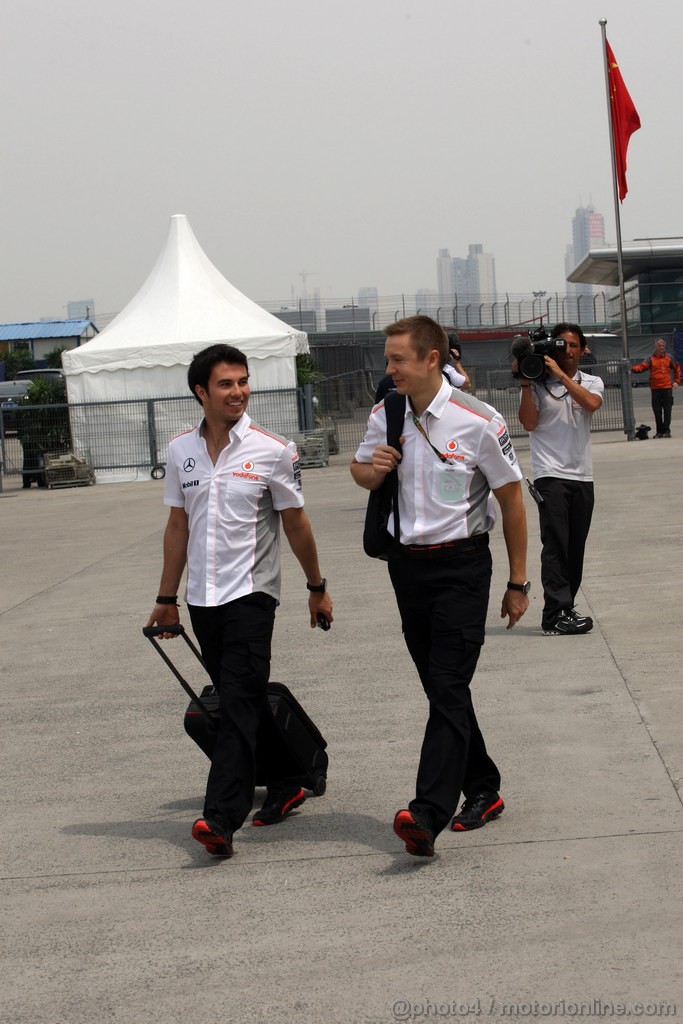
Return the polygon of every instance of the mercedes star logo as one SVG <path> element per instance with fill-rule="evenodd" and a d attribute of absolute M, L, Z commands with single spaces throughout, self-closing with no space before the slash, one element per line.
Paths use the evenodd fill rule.
<path fill-rule="evenodd" d="M 184 463 L 183 466 L 184 471 L 188 473 L 192 471 L 195 467 L 195 460 L 192 458 L 187 458 Z"/>

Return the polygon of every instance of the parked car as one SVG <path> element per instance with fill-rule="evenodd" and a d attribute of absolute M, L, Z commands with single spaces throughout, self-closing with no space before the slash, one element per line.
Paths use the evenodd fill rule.
<path fill-rule="evenodd" d="M 35 379 L 62 379 L 64 375 L 62 370 L 57 368 L 35 368 L 18 371 L 16 374 L 15 379 L 19 381 L 25 381 L 29 383 Z"/>
<path fill-rule="evenodd" d="M 604 365 L 603 381 L 606 388 L 608 387 L 619 388 L 621 384 L 621 369 L 620 362 L 615 360 L 608 360 Z"/>
<path fill-rule="evenodd" d="M 0 382 L 0 409 L 3 421 L 3 428 L 6 435 L 16 432 L 17 428 L 16 408 L 18 404 L 28 391 L 30 381 L 9 380 Z"/>
<path fill-rule="evenodd" d="M 0 402 L 4 403 L 14 401 L 15 403 L 26 395 L 29 387 L 30 381 L 20 380 L 9 380 L 0 382 Z"/>
<path fill-rule="evenodd" d="M 605 364 L 605 370 L 602 375 L 604 380 L 605 387 L 612 387 L 616 388 L 621 386 L 621 360 L 610 359 Z M 631 388 L 649 387 L 649 371 L 631 375 Z M 630 365 L 633 366 L 638 364 L 644 360 L 636 358 L 630 358 Z"/>

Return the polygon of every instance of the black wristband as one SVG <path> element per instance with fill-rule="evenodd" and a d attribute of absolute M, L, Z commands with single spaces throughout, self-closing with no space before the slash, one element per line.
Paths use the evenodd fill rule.
<path fill-rule="evenodd" d="M 307 582 L 306 586 L 309 592 L 320 593 L 326 593 L 327 582 L 326 578 L 322 578 L 320 585 L 313 585 Z"/>
<path fill-rule="evenodd" d="M 158 595 L 156 598 L 156 603 L 160 605 L 177 605 L 177 596 L 168 596 Z"/>
<path fill-rule="evenodd" d="M 528 594 L 531 586 L 530 581 L 526 581 L 523 583 L 516 583 L 508 581 L 507 585 L 507 589 L 520 592 L 524 594 Z"/>

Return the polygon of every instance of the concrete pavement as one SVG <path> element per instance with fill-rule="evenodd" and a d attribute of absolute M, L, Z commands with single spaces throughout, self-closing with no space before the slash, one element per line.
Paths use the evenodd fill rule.
<path fill-rule="evenodd" d="M 182 731 L 183 692 L 141 633 L 159 582 L 163 522 L 162 484 L 150 482 L 48 492 L 8 489 L 0 497 L 3 548 L 0 600 L 4 710 L 2 874 L 4 965 L 0 982 L 3 1019 L 14 1024 L 169 1024 L 198 1020 L 310 1024 L 409 1020 L 555 1016 L 587 1021 L 599 1003 L 641 1004 L 671 1004 L 683 1015 L 681 872 L 683 867 L 681 630 L 680 626 L 683 421 L 671 440 L 628 443 L 618 435 L 598 436 L 594 444 L 597 505 L 579 608 L 595 617 L 595 631 L 583 638 L 546 638 L 541 635 L 536 507 L 529 501 L 532 605 L 521 625 L 507 633 L 498 616 L 507 571 L 501 532 L 493 533 L 494 575 L 488 633 L 473 690 L 488 745 L 502 769 L 506 812 L 483 830 L 463 835 L 441 834 L 433 862 L 408 857 L 391 830 L 392 815 L 411 798 L 426 705 L 402 639 L 385 566 L 364 557 L 359 546 L 366 497 L 352 482 L 343 456 L 327 469 L 304 472 L 305 493 L 338 617 L 329 635 L 308 628 L 304 582 L 289 551 L 284 556 L 283 600 L 277 618 L 272 677 L 290 684 L 330 742 L 329 791 L 272 829 L 243 827 L 231 862 L 212 861 L 189 836 L 190 825 L 201 809 L 207 762 Z M 203 681 L 178 641 L 171 650 L 197 684 Z M 528 451 L 522 442 L 517 450 L 528 473 Z"/>

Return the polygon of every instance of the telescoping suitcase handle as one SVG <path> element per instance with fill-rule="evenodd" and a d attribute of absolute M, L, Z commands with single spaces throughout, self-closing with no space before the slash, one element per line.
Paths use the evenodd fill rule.
<path fill-rule="evenodd" d="M 142 631 L 144 636 L 148 638 L 187 694 L 200 710 L 213 727 L 215 722 L 213 717 L 200 698 L 181 674 L 161 646 L 156 638 L 162 634 L 171 633 L 181 636 L 203 666 L 206 667 L 199 650 L 187 635 L 183 626 L 179 625 L 143 627 Z"/>

